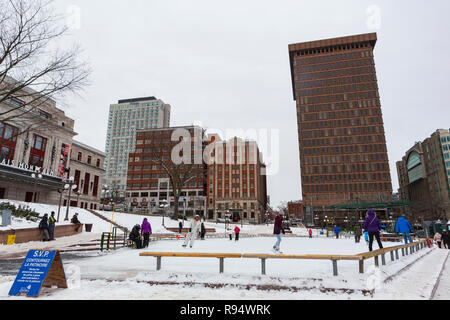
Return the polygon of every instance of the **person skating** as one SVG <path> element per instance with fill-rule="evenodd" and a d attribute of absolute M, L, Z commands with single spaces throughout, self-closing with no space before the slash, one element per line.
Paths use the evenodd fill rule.
<path fill-rule="evenodd" d="M 148 247 L 149 243 L 149 239 L 152 232 L 151 225 L 148 221 L 147 218 L 144 218 L 141 227 L 141 232 L 143 236 L 143 246 L 144 248 Z"/>
<path fill-rule="evenodd" d="M 179 221 L 178 233 L 181 234 L 182 232 L 183 225 L 182 221 Z"/>
<path fill-rule="evenodd" d="M 236 225 L 234 229 L 235 235 L 235 241 L 238 241 L 239 239 L 240 228 Z"/>
<path fill-rule="evenodd" d="M 140 232 L 141 226 L 140 228 L 139 224 L 136 224 L 132 229 L 129 235 L 129 239 L 133 241 L 134 242 L 137 249 L 141 249 L 142 247 L 142 242 Z"/>
<path fill-rule="evenodd" d="M 339 237 L 339 233 L 340 231 L 337 225 L 335 225 L 334 230 L 335 236 L 336 234 L 336 239 L 340 238 Z"/>
<path fill-rule="evenodd" d="M 308 232 L 309 234 L 309 238 L 312 238 L 312 229 L 310 228 Z"/>
<path fill-rule="evenodd" d="M 277 240 L 274 246 L 273 245 L 273 250 L 278 253 L 282 253 L 280 250 L 281 237 L 280 233 L 285 233 L 284 229 L 282 225 L 283 218 L 282 217 L 278 212 L 274 220 L 274 229 L 273 233 L 276 235 Z"/>
<path fill-rule="evenodd" d="M 200 232 L 201 240 L 204 240 L 205 239 L 206 229 L 203 222 L 201 223 Z"/>
<path fill-rule="evenodd" d="M 38 227 L 41 232 L 41 240 L 44 241 L 50 241 L 49 233 L 48 214 L 44 214 L 44 215 L 40 222 Z"/>
<path fill-rule="evenodd" d="M 355 243 L 359 243 L 360 241 L 361 235 L 362 229 L 361 231 L 361 226 L 358 224 L 357 223 L 354 227 L 354 231 Z"/>
<path fill-rule="evenodd" d="M 380 237 L 380 232 L 381 228 L 379 219 L 377 218 L 375 213 L 374 210 L 368 210 L 367 218 L 366 219 L 363 225 L 363 229 L 367 231 L 368 231 L 369 243 L 369 251 L 372 251 L 372 246 L 374 238 L 375 237 L 377 241 L 379 248 L 379 249 L 383 248 Z"/>
<path fill-rule="evenodd" d="M 408 220 L 405 219 L 403 215 L 400 215 L 396 224 L 395 231 L 397 233 L 401 233 L 404 239 L 404 243 L 407 244 L 408 242 L 411 243 L 413 242 L 411 238 L 410 234 L 412 227 Z"/>
<path fill-rule="evenodd" d="M 439 232 L 436 232 L 434 236 L 434 240 L 437 244 L 439 248 L 441 248 L 442 236 Z"/>
<path fill-rule="evenodd" d="M 196 237 L 201 226 L 199 220 L 199 215 L 195 215 L 195 217 L 191 222 L 190 226 L 190 230 L 185 239 L 185 241 L 182 246 L 185 247 L 186 247 L 189 242 L 190 247 L 192 248 L 193 245 Z"/>
<path fill-rule="evenodd" d="M 232 240 L 232 233 L 233 233 L 231 228 L 229 226 L 228 228 L 227 226 L 226 231 L 228 235 L 230 240 Z"/>
<path fill-rule="evenodd" d="M 49 232 L 49 240 L 55 240 L 54 233 L 56 221 L 55 216 L 54 218 L 55 213 L 56 212 L 52 211 L 50 217 L 48 218 Z"/>

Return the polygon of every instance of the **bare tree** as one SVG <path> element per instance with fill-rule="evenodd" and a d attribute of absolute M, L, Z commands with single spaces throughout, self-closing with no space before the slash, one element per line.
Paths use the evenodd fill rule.
<path fill-rule="evenodd" d="M 187 185 L 190 180 L 196 177 L 196 175 L 193 164 L 184 164 L 186 163 L 176 164 L 171 161 L 163 161 L 162 159 L 158 159 L 153 161 L 159 164 L 164 170 L 169 177 L 171 188 L 174 195 L 174 220 L 179 218 L 178 212 L 179 206 L 179 199 L 183 190 Z"/>
<path fill-rule="evenodd" d="M 69 93 L 73 94 L 79 92 L 89 84 L 88 80 L 91 70 L 87 63 L 80 59 L 82 52 L 80 46 L 74 45 L 66 50 L 57 47 L 68 33 L 68 28 L 64 23 L 64 16 L 52 13 L 52 0 L 0 0 L 0 105 L 7 106 L 0 109 L 0 124 L 10 121 L 20 124 L 21 130 L 16 134 L 21 134 L 35 128 L 50 126 L 49 121 L 38 112 L 39 107 L 60 99 Z"/>

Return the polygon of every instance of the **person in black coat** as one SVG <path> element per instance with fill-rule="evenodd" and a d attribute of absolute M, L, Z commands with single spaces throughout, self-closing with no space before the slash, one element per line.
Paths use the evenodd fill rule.
<path fill-rule="evenodd" d="M 179 223 L 178 233 L 181 234 L 182 232 L 183 224 L 180 220 Z"/>
<path fill-rule="evenodd" d="M 444 248 L 449 249 L 450 249 L 450 232 L 448 230 L 444 230 L 442 234 L 442 239 L 444 246 Z"/>
<path fill-rule="evenodd" d="M 203 222 L 201 225 L 200 233 L 201 239 L 201 240 L 205 240 L 204 239 L 206 233 L 206 230 Z"/>
<path fill-rule="evenodd" d="M 137 224 L 136 224 L 130 233 L 129 238 L 131 240 L 135 243 L 137 249 L 141 249 L 142 247 L 142 241 L 140 235 L 140 226 Z"/>
<path fill-rule="evenodd" d="M 39 228 L 41 231 L 41 237 L 42 241 L 50 241 L 49 233 L 48 214 L 44 214 L 44 215 L 39 224 Z"/>

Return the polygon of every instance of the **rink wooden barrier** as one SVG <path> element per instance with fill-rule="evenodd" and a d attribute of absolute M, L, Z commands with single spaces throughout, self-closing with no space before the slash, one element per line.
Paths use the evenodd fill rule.
<path fill-rule="evenodd" d="M 301 255 L 293 254 L 269 254 L 247 253 L 200 253 L 178 252 L 141 252 L 138 256 L 148 256 L 157 258 L 156 270 L 160 270 L 162 257 L 217 258 L 219 259 L 219 272 L 224 273 L 224 258 L 253 258 L 261 260 L 261 272 L 264 276 L 266 273 L 266 259 L 295 259 L 318 260 L 330 260 L 332 263 L 333 273 L 334 277 L 338 275 L 338 270 L 337 261 L 350 260 L 359 262 L 359 272 L 364 274 L 364 260 L 375 258 L 375 265 L 379 266 L 379 256 L 381 256 L 382 265 L 386 264 L 385 254 L 390 253 L 391 261 L 398 259 L 400 259 L 399 252 L 401 250 L 403 256 L 408 255 L 408 249 L 411 254 L 426 247 L 426 239 L 407 244 L 385 248 L 353 255 L 338 255 L 316 254 L 305 254 Z"/>

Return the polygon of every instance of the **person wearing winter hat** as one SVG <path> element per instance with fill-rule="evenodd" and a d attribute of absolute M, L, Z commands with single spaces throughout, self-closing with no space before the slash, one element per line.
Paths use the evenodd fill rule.
<path fill-rule="evenodd" d="M 235 235 L 235 241 L 238 241 L 239 239 L 240 228 L 236 225 L 234 229 Z"/>
<path fill-rule="evenodd" d="M 132 229 L 132 230 L 129 235 L 129 239 L 133 241 L 137 249 L 141 249 L 142 247 L 142 242 L 141 238 L 140 231 L 141 228 L 139 224 L 136 224 Z"/>
<path fill-rule="evenodd" d="M 148 247 L 149 243 L 150 236 L 152 232 L 151 225 L 148 221 L 148 219 L 146 218 L 144 218 L 141 227 L 141 233 L 143 236 L 143 246 L 144 248 Z"/>
<path fill-rule="evenodd" d="M 376 238 L 378 245 L 380 249 L 383 248 L 380 237 L 380 233 L 381 227 L 379 219 L 376 216 L 375 211 L 371 209 L 372 210 L 368 210 L 367 217 L 363 225 L 363 229 L 367 231 L 368 231 L 369 241 L 369 251 L 372 251 L 372 246 L 374 237 Z"/>

